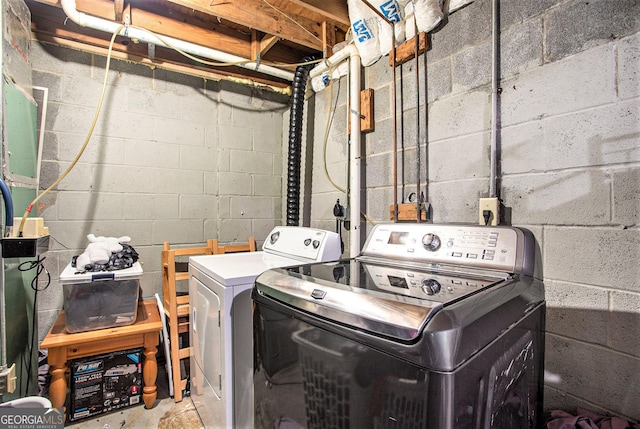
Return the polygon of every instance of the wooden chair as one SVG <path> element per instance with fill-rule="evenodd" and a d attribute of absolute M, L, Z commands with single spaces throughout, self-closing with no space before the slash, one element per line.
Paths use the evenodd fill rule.
<path fill-rule="evenodd" d="M 177 292 L 177 283 L 181 281 L 188 281 L 189 276 L 188 269 L 188 257 L 198 255 L 212 255 L 212 249 L 209 245 L 201 247 L 177 248 L 171 249 L 169 242 L 164 242 L 162 254 L 162 278 L 164 311 L 169 322 L 169 334 L 170 354 L 167 358 L 171 360 L 173 388 L 175 402 L 181 402 L 183 395 L 183 390 L 185 390 L 189 374 L 185 369 L 184 377 L 181 373 L 181 359 L 189 359 L 190 351 L 188 344 L 188 338 L 190 325 L 189 320 L 190 311 L 188 291 L 182 294 Z M 182 348 L 180 342 L 181 335 L 183 340 Z"/>
<path fill-rule="evenodd" d="M 207 242 L 209 248 L 211 248 L 213 254 L 220 254 L 242 252 L 256 252 L 256 243 L 254 237 L 249 237 L 248 242 L 243 243 L 220 245 L 217 239 L 209 239 Z"/>

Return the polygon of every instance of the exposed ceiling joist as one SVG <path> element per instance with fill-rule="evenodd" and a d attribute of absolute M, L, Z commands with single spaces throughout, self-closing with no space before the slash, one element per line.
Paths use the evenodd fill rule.
<path fill-rule="evenodd" d="M 347 0 L 76 0 L 77 10 L 85 14 L 118 23 L 126 23 L 149 30 L 156 34 L 170 37 L 251 60 L 273 65 L 292 71 L 295 64 L 312 54 L 330 55 L 334 44 L 343 40 L 348 26 Z M 60 8 L 59 0 L 26 0 L 32 14 L 32 29 L 35 37 L 47 42 L 70 46 L 93 52 L 104 52 L 111 35 L 77 25 L 68 20 Z M 146 44 L 118 37 L 115 49 L 119 56 L 135 61 L 183 71 L 191 68 L 197 76 L 210 74 L 211 78 L 230 77 L 249 79 L 262 84 L 285 87 L 291 83 L 256 71 L 233 67 L 221 67 L 204 66 L 165 48 L 150 49 Z"/>

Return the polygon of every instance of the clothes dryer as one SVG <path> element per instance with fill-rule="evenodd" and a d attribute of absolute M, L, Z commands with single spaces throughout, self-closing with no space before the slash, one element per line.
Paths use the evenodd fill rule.
<path fill-rule="evenodd" d="M 253 428 L 253 350 L 251 289 L 257 276 L 270 269 L 310 263 L 339 260 L 341 253 L 341 244 L 339 234 L 333 232 L 305 227 L 280 226 L 273 229 L 263 244 L 262 251 L 230 254 L 191 257 L 189 261 L 189 288 L 191 312 L 190 345 L 191 397 L 204 426 L 208 428 Z"/>

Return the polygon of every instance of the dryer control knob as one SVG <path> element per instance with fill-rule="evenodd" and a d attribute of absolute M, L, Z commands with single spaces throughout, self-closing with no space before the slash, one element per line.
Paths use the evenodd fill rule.
<path fill-rule="evenodd" d="M 273 244 L 278 240 L 280 233 L 279 231 L 274 232 L 276 233 L 271 234 L 270 239 L 270 243 Z"/>
<path fill-rule="evenodd" d="M 440 284 L 437 280 L 433 279 L 426 279 L 422 281 L 422 290 L 428 295 L 435 295 L 440 292 L 441 288 Z"/>
<path fill-rule="evenodd" d="M 429 251 L 435 251 L 439 249 L 441 244 L 441 240 L 440 239 L 436 234 L 429 233 L 424 235 L 422 239 L 422 243 L 425 249 Z"/>

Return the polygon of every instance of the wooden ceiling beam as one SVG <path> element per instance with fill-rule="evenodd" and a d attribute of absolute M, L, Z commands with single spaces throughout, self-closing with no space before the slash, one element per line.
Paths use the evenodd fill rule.
<path fill-rule="evenodd" d="M 256 30 L 252 30 L 252 37 L 251 60 L 258 61 L 263 58 L 268 51 L 278 42 L 279 38 L 276 36 L 268 34 L 261 37 L 261 33 Z"/>
<path fill-rule="evenodd" d="M 217 0 L 167 0 L 170 2 L 190 8 L 218 17 L 267 34 L 271 34 L 304 46 L 317 50 L 322 50 L 321 29 L 322 22 L 326 19 L 318 14 L 301 14 L 307 10 L 287 0 L 247 0 L 239 1 Z"/>
<path fill-rule="evenodd" d="M 294 3 L 296 3 L 325 17 L 325 20 L 330 20 L 335 22 L 337 26 L 344 32 L 350 26 L 350 22 L 348 14 L 347 2 L 344 0 L 288 0 Z"/>

